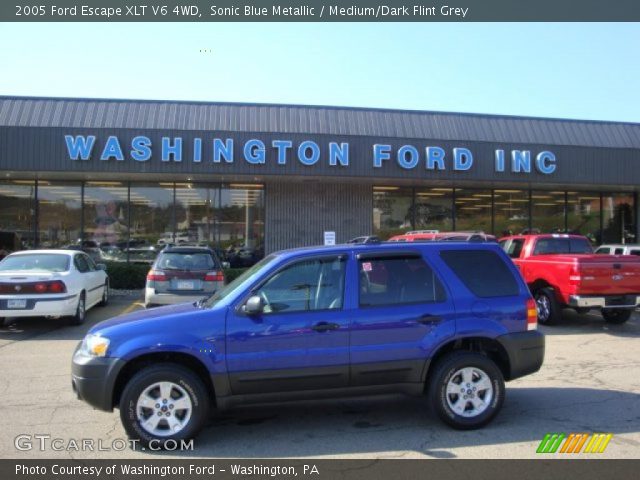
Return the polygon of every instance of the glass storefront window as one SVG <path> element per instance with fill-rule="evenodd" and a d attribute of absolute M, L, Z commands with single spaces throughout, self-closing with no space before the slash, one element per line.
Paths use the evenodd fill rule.
<path fill-rule="evenodd" d="M 73 245 L 79 246 L 81 239 L 81 218 L 82 204 L 80 183 L 65 183 L 38 181 L 39 237 L 39 247 L 44 248 L 56 248 Z"/>
<path fill-rule="evenodd" d="M 35 244 L 34 234 L 35 230 L 35 181 L 11 181 L 7 182 L 0 182 L 0 259 L 12 252 L 24 248 L 33 248 Z"/>
<path fill-rule="evenodd" d="M 481 231 L 488 234 L 492 233 L 492 190 L 459 189 L 455 189 L 456 224 L 456 231 Z"/>
<path fill-rule="evenodd" d="M 100 247 L 102 257 L 106 260 L 121 261 L 126 260 L 125 250 L 128 233 L 128 185 L 123 182 L 85 182 L 84 199 L 84 245 L 93 248 Z"/>
<path fill-rule="evenodd" d="M 176 236 L 178 240 L 178 244 L 182 243 L 197 244 L 203 246 L 213 247 L 216 243 L 216 230 L 215 213 L 219 200 L 219 188 L 209 188 L 189 183 L 176 183 Z"/>
<path fill-rule="evenodd" d="M 635 243 L 635 221 L 634 198 L 632 193 L 605 193 L 602 198 L 603 212 L 603 236 L 602 243 Z"/>
<path fill-rule="evenodd" d="M 529 229 L 529 190 L 496 189 L 494 191 L 495 225 L 495 234 L 498 236 L 504 236 L 512 234 L 519 234 Z"/>
<path fill-rule="evenodd" d="M 130 190 L 130 236 L 129 243 L 125 242 L 123 246 L 124 253 L 128 255 L 131 262 L 152 263 L 158 251 L 167 243 L 172 243 L 180 238 L 174 235 L 174 183 L 159 183 L 157 184 L 132 184 Z"/>
<path fill-rule="evenodd" d="M 221 189 L 220 194 L 220 205 L 215 214 L 215 221 L 217 225 L 217 239 L 222 260 L 228 261 L 233 268 L 251 266 L 264 256 L 264 190 L 261 185 L 243 184 L 232 184 Z"/>
<path fill-rule="evenodd" d="M 373 233 L 384 240 L 396 235 L 404 233 L 413 229 L 412 209 L 413 201 L 413 191 L 409 188 L 378 186 L 373 187 Z"/>
<path fill-rule="evenodd" d="M 533 190 L 531 194 L 532 226 L 532 233 L 560 233 L 565 232 L 565 191 L 537 191 Z"/>
<path fill-rule="evenodd" d="M 452 209 L 453 203 L 453 188 L 424 188 L 420 189 L 416 189 L 414 211 L 415 209 L 415 230 L 437 230 L 444 232 L 453 230 L 453 213 Z"/>
<path fill-rule="evenodd" d="M 592 243 L 598 244 L 602 243 L 602 237 L 600 219 L 600 192 L 579 192 L 571 191 L 567 193 L 567 229 L 569 233 L 580 234 L 588 237 Z"/>

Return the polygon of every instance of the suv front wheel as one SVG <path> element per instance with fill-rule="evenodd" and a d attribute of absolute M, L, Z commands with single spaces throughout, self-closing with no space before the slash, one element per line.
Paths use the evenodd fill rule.
<path fill-rule="evenodd" d="M 505 391 L 503 376 L 497 365 L 490 359 L 479 353 L 461 351 L 451 353 L 443 357 L 436 365 L 430 380 L 428 392 L 430 402 L 433 409 L 444 422 L 457 429 L 475 429 L 484 426 L 494 418 L 502 407 Z"/>
<path fill-rule="evenodd" d="M 200 378 L 191 371 L 179 365 L 173 364 L 161 364 L 145 368 L 135 374 L 127 384 L 120 399 L 120 414 L 122 423 L 129 437 L 140 441 L 142 445 L 156 449 L 176 445 L 172 442 L 165 444 L 169 440 L 174 441 L 187 440 L 196 436 L 204 425 L 209 413 L 209 399 L 207 390 Z"/>

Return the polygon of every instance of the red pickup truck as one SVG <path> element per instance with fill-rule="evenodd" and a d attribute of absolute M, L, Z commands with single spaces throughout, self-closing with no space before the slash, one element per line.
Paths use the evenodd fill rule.
<path fill-rule="evenodd" d="M 640 258 L 636 256 L 616 255 L 595 255 L 587 238 L 578 235 L 556 234 L 542 234 L 538 235 L 515 235 L 500 239 L 499 243 L 517 266 L 536 300 L 539 324 L 554 324 L 560 319 L 562 307 L 572 307 L 582 314 L 592 309 L 600 309 L 603 317 L 608 322 L 618 324 L 626 322 L 636 307 L 640 306 Z"/>

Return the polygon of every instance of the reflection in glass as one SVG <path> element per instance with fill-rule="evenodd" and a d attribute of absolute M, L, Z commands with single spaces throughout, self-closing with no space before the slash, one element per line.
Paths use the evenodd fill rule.
<path fill-rule="evenodd" d="M 69 183 L 47 182 L 40 181 L 38 185 L 39 231 L 39 247 L 44 248 L 57 248 L 65 246 L 78 245 L 81 239 L 81 183 Z"/>
<path fill-rule="evenodd" d="M 122 245 L 122 249 L 128 254 L 130 261 L 145 263 L 150 263 L 154 260 L 157 250 L 174 239 L 173 183 L 146 184 L 132 184 L 130 191 L 130 240 Z M 179 237 L 175 237 L 176 242 Z"/>
<path fill-rule="evenodd" d="M 603 207 L 603 238 L 602 243 L 635 243 L 635 220 L 634 199 L 632 193 L 608 193 L 603 195 L 602 203 Z"/>
<path fill-rule="evenodd" d="M 460 189 L 455 189 L 456 209 L 456 231 L 481 231 L 488 234 L 492 234 L 492 194 L 491 190 Z"/>
<path fill-rule="evenodd" d="M 598 244 L 602 242 L 600 218 L 600 192 L 578 192 L 572 191 L 567 193 L 567 220 L 568 232 L 587 236 L 593 243 Z"/>
<path fill-rule="evenodd" d="M 413 229 L 412 224 L 412 206 L 413 200 L 412 189 L 408 188 L 379 186 L 373 187 L 373 233 L 382 239 L 385 240 L 395 235 L 401 234 Z"/>
<path fill-rule="evenodd" d="M 532 233 L 560 233 L 565 232 L 565 191 L 532 191 L 531 198 L 532 206 Z"/>
<path fill-rule="evenodd" d="M 23 248 L 32 248 L 35 243 L 34 238 L 35 216 L 35 181 L 10 181 L 0 183 L 0 259 L 13 251 Z"/>
<path fill-rule="evenodd" d="M 97 181 L 85 183 L 84 200 L 84 233 L 85 245 L 97 246 L 101 249 L 102 257 L 106 260 L 122 261 L 126 259 L 122 248 L 127 240 L 128 210 L 128 187 L 126 183 L 120 182 Z"/>
<path fill-rule="evenodd" d="M 178 244 L 189 243 L 212 247 L 216 241 L 216 233 L 215 212 L 219 199 L 219 189 L 188 183 L 176 183 L 176 235 Z"/>
<path fill-rule="evenodd" d="M 232 268 L 241 267 L 246 267 L 254 264 L 264 256 L 264 191 L 262 185 L 242 184 L 232 184 L 227 187 L 223 187 L 220 192 L 220 205 L 216 213 L 218 243 L 223 252 L 223 257 L 230 263 Z"/>
<path fill-rule="evenodd" d="M 438 230 L 442 232 L 453 230 L 453 214 L 452 210 L 453 200 L 453 188 L 424 188 L 415 190 L 415 230 Z"/>
<path fill-rule="evenodd" d="M 495 218 L 495 231 L 497 236 L 504 236 L 514 234 L 519 234 L 527 230 L 529 225 L 529 191 L 525 190 L 497 189 L 494 192 Z"/>

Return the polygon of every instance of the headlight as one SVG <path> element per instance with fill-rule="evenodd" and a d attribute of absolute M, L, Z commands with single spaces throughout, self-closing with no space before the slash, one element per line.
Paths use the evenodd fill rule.
<path fill-rule="evenodd" d="M 90 356 L 101 357 L 105 357 L 110 343 L 109 339 L 106 338 L 99 335 L 92 334 L 88 334 L 84 339 L 81 348 L 83 352 Z"/>

